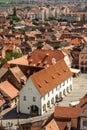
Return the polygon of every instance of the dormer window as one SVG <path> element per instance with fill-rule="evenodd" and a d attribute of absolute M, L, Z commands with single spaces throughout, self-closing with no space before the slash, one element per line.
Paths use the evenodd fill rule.
<path fill-rule="evenodd" d="M 46 81 L 45 79 L 45 83 L 48 83 L 47 79 Z"/>
<path fill-rule="evenodd" d="M 24 95 L 23 100 L 26 101 L 26 96 L 25 97 Z"/>
<path fill-rule="evenodd" d="M 39 83 L 38 85 L 40 89 L 42 87 Z"/>
<path fill-rule="evenodd" d="M 60 73 L 56 72 L 58 73 L 56 74 L 60 76 Z"/>
<path fill-rule="evenodd" d="M 33 102 L 37 101 L 36 100 L 36 97 L 33 97 Z"/>
<path fill-rule="evenodd" d="M 53 77 L 52 75 L 52 79 L 55 79 L 54 75 Z"/>

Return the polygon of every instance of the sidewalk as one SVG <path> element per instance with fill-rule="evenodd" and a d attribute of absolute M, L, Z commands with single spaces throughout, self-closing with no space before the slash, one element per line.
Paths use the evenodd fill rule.
<path fill-rule="evenodd" d="M 83 72 L 79 77 L 75 78 L 73 78 L 73 90 L 69 93 L 71 94 L 69 94 L 65 97 L 64 97 L 63 101 L 58 104 L 61 106 L 69 106 L 69 103 L 73 101 L 77 101 L 84 96 L 87 92 L 87 74 L 83 74 Z"/>

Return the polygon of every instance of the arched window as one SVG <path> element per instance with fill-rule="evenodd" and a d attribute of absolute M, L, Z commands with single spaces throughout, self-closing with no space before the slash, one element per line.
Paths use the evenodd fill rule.
<path fill-rule="evenodd" d="M 54 98 L 51 99 L 51 104 L 54 104 Z"/>
<path fill-rule="evenodd" d="M 43 111 L 46 111 L 46 104 L 44 104 L 43 107 Z"/>
<path fill-rule="evenodd" d="M 50 101 L 47 102 L 47 107 L 50 107 Z"/>

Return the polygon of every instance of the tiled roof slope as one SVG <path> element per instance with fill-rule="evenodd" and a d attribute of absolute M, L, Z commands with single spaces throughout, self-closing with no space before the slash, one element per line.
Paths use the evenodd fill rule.
<path fill-rule="evenodd" d="M 58 130 L 59 129 L 54 119 L 52 119 L 48 124 L 46 127 L 47 130 Z"/>
<path fill-rule="evenodd" d="M 13 60 L 8 61 L 8 62 L 6 63 L 11 64 L 24 65 L 28 66 L 27 55 L 25 55 L 21 57 Z"/>
<path fill-rule="evenodd" d="M 4 92 L 12 99 L 17 96 L 18 92 L 18 91 L 10 82 L 6 81 L 5 81 L 1 83 L 0 84 L 0 89 Z"/>
<path fill-rule="evenodd" d="M 57 64 L 51 65 L 51 66 L 36 73 L 31 76 L 31 78 L 39 92 L 40 92 L 41 95 L 44 95 L 50 91 L 58 85 L 73 75 L 72 74 L 71 72 L 64 61 L 65 60 L 61 60 L 56 63 Z"/>
<path fill-rule="evenodd" d="M 44 50 L 38 49 L 34 51 L 28 58 L 28 62 L 30 66 L 34 66 L 33 65 L 42 67 L 46 68 L 46 65 L 52 65 L 53 63 L 52 62 L 52 58 L 55 58 L 56 62 L 57 61 L 64 58 L 64 55 L 61 50 Z"/>
<path fill-rule="evenodd" d="M 71 107 L 67 107 L 57 106 L 56 108 L 55 106 L 54 117 L 57 118 L 59 117 L 64 118 L 75 118 L 79 116 L 82 111 L 82 109 L 80 108 Z"/>
<path fill-rule="evenodd" d="M 27 78 L 26 77 L 18 66 L 11 68 L 10 69 L 10 70 L 18 81 L 19 82 L 21 83 L 21 79 L 25 81 L 26 83 Z"/>
<path fill-rule="evenodd" d="M 59 130 L 68 130 L 66 129 L 67 127 L 68 121 L 56 121 L 57 124 L 59 128 Z"/>

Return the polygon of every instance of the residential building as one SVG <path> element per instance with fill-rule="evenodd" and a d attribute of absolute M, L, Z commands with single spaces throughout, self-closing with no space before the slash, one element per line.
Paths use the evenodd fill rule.
<path fill-rule="evenodd" d="M 56 63 L 58 61 L 62 59 L 64 59 L 64 55 L 61 50 L 44 50 L 38 49 L 36 50 L 31 53 L 30 52 L 27 58 L 29 67 L 30 66 L 35 66 L 43 68 L 45 68 L 51 65 Z"/>
<path fill-rule="evenodd" d="M 11 68 L 10 69 L 9 67 L 7 72 L 5 68 L 1 68 L 1 72 L 0 81 L 2 82 L 6 80 L 7 80 L 12 84 L 13 84 L 16 89 L 20 90 L 25 83 L 26 83 L 27 79 L 23 72 L 21 70 L 18 66 Z M 4 74 L 4 72 L 5 72 L 5 73 Z"/>
<path fill-rule="evenodd" d="M 87 47 L 84 47 L 81 51 L 79 55 L 79 69 L 81 69 L 81 71 L 85 71 L 86 73 L 87 69 Z"/>
<path fill-rule="evenodd" d="M 80 108 L 70 107 L 56 106 L 54 112 L 51 116 L 47 117 L 49 118 L 47 119 L 42 127 L 42 128 L 48 130 L 52 130 L 50 128 L 56 127 L 54 128 L 57 130 L 76 130 L 78 127 L 78 118 L 80 115 L 82 111 L 82 109 Z"/>
<path fill-rule="evenodd" d="M 19 92 L 11 83 L 6 80 L 6 81 L 0 83 L 0 93 L 2 97 L 1 101 L 2 100 L 6 102 L 4 103 L 11 105 L 11 106 L 16 104 L 17 103 L 17 99 L 18 93 Z"/>
<path fill-rule="evenodd" d="M 33 114 L 37 114 L 41 115 L 45 113 L 51 109 L 56 103 L 58 99 L 58 98 L 66 96 L 71 91 L 73 87 L 72 78 L 72 74 L 70 70 L 67 66 L 63 59 L 61 59 L 61 60 L 57 62 L 49 67 L 31 75 L 27 81 L 27 82 L 21 90 L 19 94 L 19 103 L 18 108 L 21 113 Z"/>
<path fill-rule="evenodd" d="M 81 51 L 81 48 L 79 47 L 74 47 L 72 51 L 71 52 L 72 58 L 73 56 L 72 63 L 72 68 L 79 68 L 79 55 Z"/>

